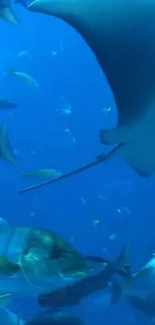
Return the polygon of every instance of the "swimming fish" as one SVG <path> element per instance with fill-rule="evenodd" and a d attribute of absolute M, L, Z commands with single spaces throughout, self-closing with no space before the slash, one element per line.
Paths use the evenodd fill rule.
<path fill-rule="evenodd" d="M 30 227 L 15 227 L 8 225 L 0 227 L 0 255 L 6 259 L 2 258 L 0 278 L 0 301 L 6 294 L 10 294 L 11 298 L 21 296 L 32 296 L 36 297 L 43 292 L 60 288 L 68 284 L 78 281 L 88 275 L 93 274 L 104 268 L 106 266 L 102 261 L 99 266 L 92 261 L 91 263 L 87 263 L 85 257 L 80 254 L 73 246 L 60 236 L 51 231 Z M 5 269 L 5 265 L 8 261 L 8 270 Z"/>
<path fill-rule="evenodd" d="M 9 0 L 0 0 L 0 18 L 1 18 L 6 21 L 10 22 L 14 24 L 18 24 L 19 22 L 19 21 L 15 15 L 11 7 L 11 1 Z"/>
<path fill-rule="evenodd" d="M 118 112 L 118 122 L 116 128 L 109 130 L 101 130 L 100 135 L 100 139 L 103 144 L 112 145 L 116 145 L 115 151 L 112 151 L 100 159 L 93 162 L 82 168 L 66 175 L 67 177 L 87 169 L 109 159 L 122 155 L 130 166 L 140 175 L 144 177 L 151 176 L 155 171 L 155 130 L 154 126 L 155 122 L 155 21 L 155 2 L 151 0 L 67 0 L 35 0 L 28 5 L 29 10 L 55 16 L 65 21 L 78 31 L 85 40 L 93 52 L 105 75 L 112 90 Z M 50 183 L 54 180 L 52 180 L 39 185 L 39 187 Z"/>
<path fill-rule="evenodd" d="M 0 158 L 1 158 L 11 163 L 16 166 L 18 166 L 18 164 L 15 158 L 14 157 L 13 151 L 11 146 L 10 141 L 8 137 L 6 126 L 6 125 L 4 122 L 0 127 Z"/>
<path fill-rule="evenodd" d="M 26 51 L 22 50 L 24 51 L 20 51 L 17 56 L 19 58 L 23 58 L 24 57 L 29 59 L 30 60 L 31 59 L 31 55 L 30 52 L 25 50 Z M 18 3 L 18 0 L 14 1 L 14 2 Z"/>
<path fill-rule="evenodd" d="M 0 109 L 9 109 L 16 108 L 19 106 L 17 104 L 11 101 L 6 98 L 2 98 L 1 96 L 0 101 Z"/>
<path fill-rule="evenodd" d="M 95 274 L 87 276 L 87 277 L 80 280 L 76 283 L 70 284 L 65 286 L 65 287 L 54 290 L 52 292 L 39 295 L 38 300 L 39 304 L 43 307 L 54 308 L 61 308 L 67 306 L 71 306 L 80 304 L 81 300 L 96 292 L 100 291 L 103 289 L 107 288 L 114 274 L 119 274 L 122 278 L 126 280 L 130 275 L 130 266 L 128 258 L 129 248 L 126 244 L 119 255 L 114 262 L 109 261 L 106 259 L 103 260 L 102 258 L 88 256 L 86 257 L 88 261 L 92 261 L 99 264 L 103 261 L 106 262 L 105 268 L 99 272 Z M 116 284 L 112 284 L 113 290 L 111 300 L 111 304 L 114 304 L 120 297 L 120 288 L 116 287 Z"/>
<path fill-rule="evenodd" d="M 16 77 L 16 79 L 32 87 L 37 87 L 38 89 L 39 85 L 38 82 L 34 79 L 35 78 L 24 72 L 18 71 L 17 71 L 11 68 L 10 71 L 10 75 L 14 75 L 12 76 Z"/>
<path fill-rule="evenodd" d="M 40 169 L 30 172 L 26 172 L 22 173 L 23 176 L 30 177 L 51 177 L 55 178 L 60 176 L 61 174 L 62 176 L 62 173 L 56 170 L 52 169 Z"/>

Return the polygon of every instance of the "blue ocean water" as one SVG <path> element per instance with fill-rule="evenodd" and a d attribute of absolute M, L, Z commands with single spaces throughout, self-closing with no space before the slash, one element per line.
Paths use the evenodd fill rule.
<path fill-rule="evenodd" d="M 40 168 L 50 168 L 66 172 L 78 167 L 92 160 L 106 149 L 99 142 L 99 129 L 104 128 L 110 128 L 116 124 L 117 114 L 113 96 L 105 78 L 93 54 L 83 40 L 70 26 L 55 18 L 27 12 L 16 4 L 15 9 L 21 23 L 19 27 L 0 21 L 2 32 L 0 58 L 0 96 L 9 98 L 19 104 L 19 109 L 0 112 L 0 121 L 6 123 L 12 146 L 20 165 L 19 169 L 5 162 L 1 161 L 0 175 L 1 199 L 0 217 L 7 219 L 9 223 L 17 225 L 32 225 L 51 229 L 67 239 L 83 254 L 96 255 L 102 255 L 106 254 L 113 259 L 117 256 L 124 244 L 129 243 L 131 252 L 131 266 L 133 271 L 141 267 L 153 251 L 155 246 L 154 223 L 154 194 L 155 178 L 145 179 L 140 178 L 121 158 L 113 160 L 66 180 L 32 192 L 19 195 L 18 190 L 30 184 L 35 184 L 36 180 L 26 179 L 22 176 L 22 172 Z M 107 308 L 104 300 L 93 302 L 89 299 L 72 311 L 80 316 L 88 324 L 111 324 L 115 322 L 120 324 L 149 323 L 147 319 L 141 316 L 128 306 L 126 302 L 120 301 L 115 307 Z M 34 76 L 39 84 L 39 88 L 32 88 L 15 80 L 9 73 L 11 68 L 28 73 Z M 26 300 L 21 303 L 13 302 L 13 308 L 17 311 L 21 311 L 25 315 L 37 310 L 36 302 Z M 30 52 L 30 58 L 17 56 L 22 51 Z M 60 111 L 71 106 L 71 114 L 65 115 Z M 104 110 L 107 106 L 113 108 L 107 115 Z"/>

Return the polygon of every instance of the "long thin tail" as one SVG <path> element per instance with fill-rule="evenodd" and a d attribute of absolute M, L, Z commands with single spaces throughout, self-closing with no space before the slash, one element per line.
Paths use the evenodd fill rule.
<path fill-rule="evenodd" d="M 97 159 L 79 168 L 68 173 L 64 174 L 61 176 L 57 178 L 48 180 L 37 184 L 33 186 L 28 187 L 20 190 L 18 193 L 22 193 L 26 192 L 42 187 L 58 181 L 69 177 L 82 172 L 103 162 L 110 158 L 111 158 L 112 155 L 116 153 L 118 149 L 124 145 L 125 144 L 121 143 L 116 146 L 116 147 L 111 150 L 106 154 L 103 154 L 97 157 Z"/>

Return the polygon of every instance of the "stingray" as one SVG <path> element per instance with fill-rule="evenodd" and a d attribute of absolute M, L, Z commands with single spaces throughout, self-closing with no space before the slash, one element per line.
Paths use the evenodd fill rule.
<path fill-rule="evenodd" d="M 150 177 L 155 171 L 155 84 L 155 0 L 34 0 L 28 7 L 29 10 L 55 16 L 63 20 L 73 27 L 85 40 L 93 52 L 105 75 L 113 93 L 118 113 L 118 121 L 116 127 L 110 130 L 100 130 L 100 139 L 103 144 L 110 145 L 115 145 L 115 150 L 112 149 L 108 154 L 100 155 L 100 157 L 87 165 L 62 176 L 56 179 L 47 181 L 20 191 L 20 193 L 54 182 L 82 171 L 118 155 L 122 155 L 129 165 L 140 175 L 144 177 Z"/>
<path fill-rule="evenodd" d="M 13 11 L 11 7 L 11 1 L 9 0 L 0 0 L 0 18 L 1 18 L 6 21 L 10 22 L 14 24 L 18 24 L 19 22 Z"/>

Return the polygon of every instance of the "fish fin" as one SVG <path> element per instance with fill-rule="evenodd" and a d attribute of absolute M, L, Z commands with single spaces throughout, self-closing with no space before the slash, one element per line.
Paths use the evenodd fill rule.
<path fill-rule="evenodd" d="M 6 125 L 7 124 L 3 123 L 0 128 L 0 157 L 16 166 L 18 166 L 18 164 L 13 155 L 13 151 L 9 140 L 7 132 Z"/>
<path fill-rule="evenodd" d="M 0 293 L 0 306 L 5 306 L 10 303 L 12 299 L 12 295 L 9 293 Z"/>

